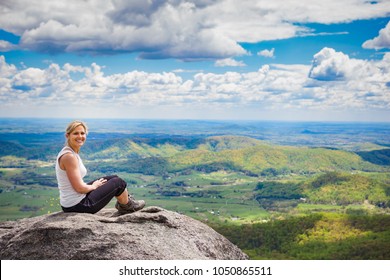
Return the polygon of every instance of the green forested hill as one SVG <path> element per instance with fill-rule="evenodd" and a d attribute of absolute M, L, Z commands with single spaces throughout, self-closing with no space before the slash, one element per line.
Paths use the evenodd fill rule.
<path fill-rule="evenodd" d="M 267 173 L 276 175 L 290 173 L 307 174 L 337 170 L 348 171 L 358 170 L 365 171 L 382 171 L 383 167 L 369 162 L 362 159 L 362 157 L 352 152 L 322 148 L 295 147 L 287 146 L 279 146 L 249 138 L 228 136 L 230 137 L 217 137 L 207 138 L 204 144 L 199 145 L 197 149 L 186 150 L 176 154 L 168 159 L 173 168 L 185 168 L 190 166 L 209 165 L 217 164 L 231 168 L 248 171 L 256 174 Z"/>
<path fill-rule="evenodd" d="M 96 159 L 105 159 L 109 158 L 113 159 L 134 158 L 157 157 L 165 157 L 173 155 L 184 149 L 185 148 L 181 146 L 168 143 L 159 144 L 155 146 L 150 145 L 146 143 L 139 142 L 133 141 L 130 139 L 118 139 L 114 141 L 106 141 L 98 146 L 95 144 L 95 149 L 91 149 L 92 147 L 88 148 L 92 150 L 88 155 L 89 158 Z"/>
<path fill-rule="evenodd" d="M 336 172 L 330 172 L 316 177 L 313 179 L 305 182 L 303 186 L 303 191 L 312 203 L 336 203 L 340 205 L 360 204 L 367 200 L 369 203 L 390 207 L 390 186 L 384 182 L 382 183 L 372 178 L 358 174 L 348 174 Z"/>
<path fill-rule="evenodd" d="M 105 160 L 105 164 L 101 168 L 107 167 L 111 170 L 119 170 L 125 172 L 145 173 L 150 175 L 187 170 L 195 170 L 205 172 L 210 172 L 219 170 L 236 171 L 257 176 L 273 176 L 291 174 L 313 174 L 322 172 L 339 171 L 350 171 L 380 172 L 389 169 L 387 165 L 376 164 L 366 160 L 356 153 L 347 151 L 325 148 L 281 146 L 247 137 L 237 136 L 215 136 L 206 138 L 190 139 L 163 139 L 151 141 L 147 139 L 137 139 L 125 138 L 95 141 L 89 141 L 82 151 L 83 157 L 92 162 L 93 167 L 99 169 L 98 160 Z M 51 152 L 53 157 L 54 152 L 53 148 L 46 150 Z M 39 153 L 43 158 L 51 155 L 46 155 Z"/>
<path fill-rule="evenodd" d="M 386 182 L 365 175 L 336 172 L 328 172 L 300 182 L 289 181 L 283 182 L 278 181 L 258 182 L 256 189 L 256 199 L 261 203 L 270 203 L 266 200 L 291 200 L 303 198 L 307 202 L 314 204 L 321 204 L 345 206 L 350 205 L 360 205 L 368 203 L 382 207 L 390 207 L 390 187 Z"/>
<path fill-rule="evenodd" d="M 111 169 L 118 168 L 123 171 L 133 172 L 134 167 L 138 172 L 142 172 L 136 165 L 144 166 L 146 161 L 149 166 L 160 174 L 166 172 L 179 171 L 188 169 L 199 170 L 206 172 L 220 169 L 244 172 L 248 174 L 271 176 L 290 174 L 312 174 L 321 172 L 340 171 L 355 171 L 378 172 L 389 170 L 387 149 L 368 151 L 357 153 L 341 150 L 322 148 L 283 146 L 275 145 L 264 141 L 242 136 L 216 136 L 203 138 L 199 137 L 195 138 L 190 137 L 184 138 L 127 138 L 122 136 L 121 138 L 107 139 L 89 139 L 82 151 L 83 158 L 90 161 L 104 160 Z M 51 141 L 49 136 L 47 142 L 42 141 L 33 145 L 25 144 L 26 140 L 22 141 L 23 145 L 14 141 L 0 141 L 0 156 L 16 156 L 21 158 L 39 160 L 53 160 L 63 143 Z"/>
<path fill-rule="evenodd" d="M 225 150 L 236 150 L 243 149 L 251 147 L 265 145 L 269 145 L 264 141 L 258 140 L 253 138 L 240 136 L 224 135 L 226 136 L 214 136 L 205 138 L 204 143 L 201 143 L 198 147 L 198 149 L 205 149 L 210 151 L 217 152 Z"/>
<path fill-rule="evenodd" d="M 288 259 L 325 260 L 390 260 L 390 215 L 355 215 L 328 213 L 323 213 L 303 216 L 291 217 L 285 220 L 277 220 L 267 223 L 260 224 L 230 225 L 222 224 L 214 225 L 215 229 L 220 232 L 246 252 L 254 259 Z"/>

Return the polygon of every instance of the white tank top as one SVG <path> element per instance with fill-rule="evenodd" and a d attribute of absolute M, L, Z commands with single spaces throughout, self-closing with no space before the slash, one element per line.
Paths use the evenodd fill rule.
<path fill-rule="evenodd" d="M 59 162 L 61 156 L 67 153 L 71 153 L 75 155 L 79 163 L 79 167 L 81 178 L 85 178 L 87 171 L 79 155 L 68 146 L 65 146 L 59 153 L 57 156 L 55 170 L 56 170 L 56 174 L 60 196 L 60 202 L 61 206 L 66 207 L 71 207 L 79 203 L 87 194 L 78 193 L 72 186 L 66 173 L 66 171 L 61 169 Z"/>

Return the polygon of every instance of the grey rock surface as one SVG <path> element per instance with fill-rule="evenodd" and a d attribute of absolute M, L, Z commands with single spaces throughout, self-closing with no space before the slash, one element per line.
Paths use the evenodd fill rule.
<path fill-rule="evenodd" d="M 116 209 L 104 209 L 96 214 L 66 213 L 62 212 L 14 221 L 0 223 L 0 256 L 2 260 L 9 259 L 28 259 L 49 260 L 53 259 L 66 260 L 76 259 L 103 260 L 123 260 L 127 259 L 142 260 L 168 260 L 191 259 L 202 260 L 206 259 L 235 260 L 247 259 L 247 255 L 221 235 L 203 223 L 184 215 L 157 207 L 148 207 L 140 211 L 134 213 L 118 216 Z"/>

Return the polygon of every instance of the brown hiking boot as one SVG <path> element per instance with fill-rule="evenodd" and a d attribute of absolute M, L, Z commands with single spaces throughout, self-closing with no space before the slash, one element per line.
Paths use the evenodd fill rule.
<path fill-rule="evenodd" d="M 137 211 L 143 209 L 145 205 L 145 201 L 143 200 L 136 200 L 130 195 L 129 195 L 127 204 L 121 204 L 117 201 L 115 205 L 115 208 L 118 210 L 119 214 L 123 214 L 136 212 Z"/>

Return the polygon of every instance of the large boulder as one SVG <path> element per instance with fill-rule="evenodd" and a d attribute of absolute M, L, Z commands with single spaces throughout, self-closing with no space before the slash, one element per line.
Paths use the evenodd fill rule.
<path fill-rule="evenodd" d="M 14 221 L 0 223 L 0 256 L 2 260 L 9 259 L 32 259 L 47 260 L 54 259 L 67 260 L 71 259 L 108 260 L 122 260 L 126 259 L 143 260 L 212 259 L 223 259 L 232 260 L 247 259 L 247 255 L 221 235 L 206 225 L 187 216 L 183 215 L 157 207 L 149 207 L 134 213 L 118 216 L 115 209 L 104 209 L 96 214 L 66 213 L 62 212 Z"/>

